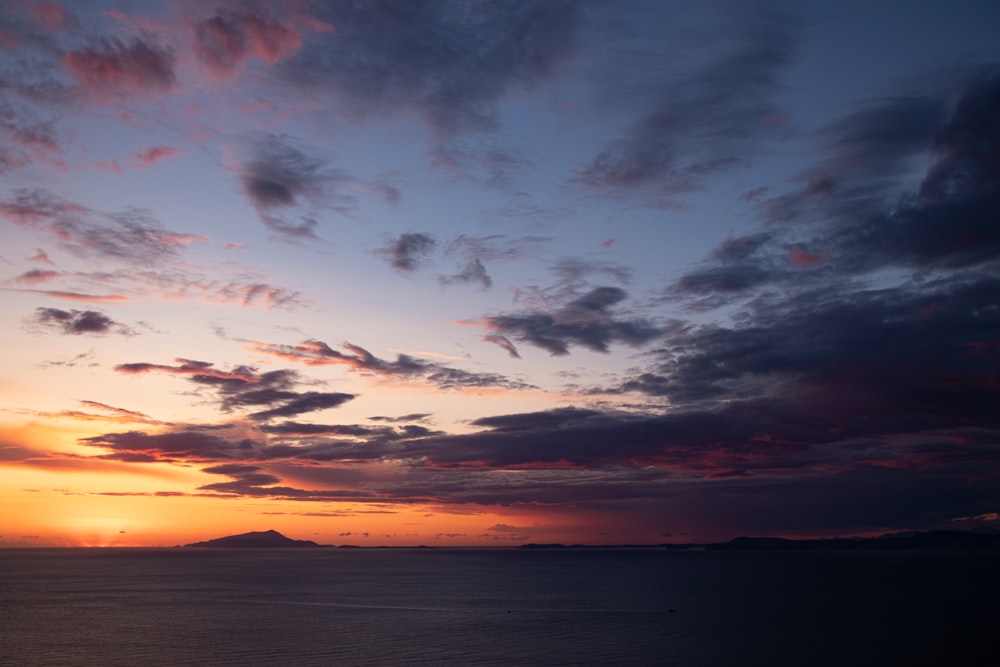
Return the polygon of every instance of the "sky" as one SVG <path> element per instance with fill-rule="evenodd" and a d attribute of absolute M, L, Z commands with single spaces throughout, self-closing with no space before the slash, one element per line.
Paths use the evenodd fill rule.
<path fill-rule="evenodd" d="M 719 541 L 741 535 L 827 537 L 915 530 L 1000 529 L 1000 4 L 991 0 L 699 1 L 433 0 L 238 2 L 10 2 L 0 5 L 0 460 L 0 545 L 170 546 L 259 529 L 335 545 L 515 546 L 526 542 L 609 544 Z"/>

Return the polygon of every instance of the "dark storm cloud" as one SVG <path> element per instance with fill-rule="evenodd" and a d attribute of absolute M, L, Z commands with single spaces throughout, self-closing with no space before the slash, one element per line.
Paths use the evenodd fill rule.
<path fill-rule="evenodd" d="M 263 224 L 273 231 L 293 239 L 318 238 L 315 232 L 317 211 L 328 208 L 347 214 L 354 206 L 354 198 L 338 192 L 337 187 L 352 179 L 345 171 L 331 168 L 325 160 L 315 155 L 294 138 L 283 135 L 269 135 L 255 142 L 252 158 L 244 165 L 241 176 L 244 192 L 257 211 Z"/>
<path fill-rule="evenodd" d="M 570 346 L 579 345 L 597 352 L 607 352 L 611 343 L 619 342 L 634 346 L 646 343 L 658 337 L 661 333 L 660 329 L 644 319 L 617 319 L 609 309 L 628 297 L 625 291 L 616 287 L 599 287 L 550 312 L 533 312 L 495 315 L 483 318 L 482 324 L 494 332 L 494 336 L 501 336 L 538 347 L 554 355 L 568 355 Z"/>
<path fill-rule="evenodd" d="M 313 41 L 283 68 L 287 80 L 297 86 L 334 90 L 338 101 L 354 114 L 365 115 L 407 107 L 416 108 L 433 128 L 445 133 L 466 128 L 491 127 L 496 124 L 494 105 L 503 93 L 516 84 L 531 85 L 544 80 L 571 51 L 586 3 L 554 0 L 495 3 L 482 1 L 411 2 L 402 0 L 376 3 L 328 3 L 317 6 L 318 18 L 337 27 L 335 38 Z"/>
<path fill-rule="evenodd" d="M 29 326 L 41 330 L 45 330 L 74 335 L 101 335 L 111 333 L 122 335 L 135 335 L 136 331 L 125 325 L 117 322 L 102 312 L 96 311 L 64 310 L 40 307 L 36 309 L 35 313 L 29 321 Z"/>
<path fill-rule="evenodd" d="M 374 251 L 395 269 L 404 272 L 412 272 L 418 269 L 434 249 L 436 242 L 433 236 L 423 233 L 403 233 L 399 237 L 388 240 L 384 246 Z"/>
<path fill-rule="evenodd" d="M 621 49 L 640 61 L 634 62 L 631 71 L 655 72 L 646 82 L 621 81 L 607 95 L 642 102 L 647 109 L 618 140 L 610 144 L 576 174 L 577 182 L 599 189 L 646 188 L 655 193 L 669 196 L 702 188 L 705 177 L 745 164 L 757 140 L 776 129 L 772 119 L 780 117 L 780 110 L 772 99 L 780 89 L 780 77 L 785 67 L 791 63 L 794 53 L 794 22 L 787 17 L 765 10 L 748 17 L 744 8 L 733 7 L 740 19 L 734 27 L 723 28 L 724 38 L 699 46 L 699 53 L 709 53 L 709 62 L 682 77 L 666 65 L 677 58 L 664 50 L 680 40 L 663 39 L 662 32 L 671 26 L 670 13 L 660 10 L 650 17 L 649 34 L 633 36 L 628 49 Z"/>
<path fill-rule="evenodd" d="M 422 380 L 441 389 L 459 389 L 483 387 L 496 387 L 514 390 L 532 389 L 536 387 L 513 378 L 498 374 L 473 372 L 455 368 L 440 363 L 427 361 L 404 354 L 398 354 L 393 362 L 377 357 L 362 347 L 348 343 L 342 345 L 346 352 L 337 351 L 323 341 L 311 340 L 294 345 L 273 344 L 258 342 L 252 344 L 252 351 L 311 366 L 342 365 L 359 371 L 384 377 L 405 380 Z"/>

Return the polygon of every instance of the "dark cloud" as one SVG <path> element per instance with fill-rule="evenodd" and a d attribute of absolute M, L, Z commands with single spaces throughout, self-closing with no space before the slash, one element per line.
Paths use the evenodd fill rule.
<path fill-rule="evenodd" d="M 317 501 L 358 500 L 375 499 L 367 492 L 348 489 L 332 490 L 307 490 L 284 486 L 274 486 L 280 482 L 281 478 L 266 472 L 260 472 L 262 467 L 249 465 L 224 465 L 205 467 L 202 472 L 229 476 L 231 481 L 208 484 L 198 487 L 201 491 L 231 496 L 268 497 L 292 500 Z"/>
<path fill-rule="evenodd" d="M 436 242 L 433 236 L 423 233 L 403 233 L 397 238 L 388 240 L 384 246 L 374 251 L 376 254 L 384 258 L 386 262 L 396 270 L 407 272 L 412 272 L 418 269 L 434 249 Z"/>
<path fill-rule="evenodd" d="M 496 345 L 507 351 L 512 358 L 521 358 L 517 349 L 513 342 L 508 338 L 506 336 L 494 334 L 490 334 L 486 335 L 481 335 L 479 339 Z"/>
<path fill-rule="evenodd" d="M 135 461 L 208 461 L 243 458 L 251 455 L 260 444 L 248 439 L 232 440 L 202 429 L 172 431 L 158 434 L 151 434 L 141 431 L 131 431 L 120 433 L 112 433 L 80 439 L 82 443 L 90 446 L 108 449 L 113 452 L 107 457 L 122 461 L 124 456 L 130 456 Z"/>
<path fill-rule="evenodd" d="M 356 425 L 337 425 L 288 422 L 279 424 L 263 425 L 259 429 L 266 433 L 283 436 L 304 436 L 335 435 L 356 437 L 377 435 L 385 432 L 385 428 L 374 428 Z"/>
<path fill-rule="evenodd" d="M 484 427 L 498 431 L 524 431 L 542 428 L 555 428 L 571 425 L 575 421 L 583 420 L 598 415 L 597 411 L 574 408 L 562 408 L 543 412 L 527 413 L 480 418 L 472 422 L 473 425 Z"/>
<path fill-rule="evenodd" d="M 430 417 L 431 415 L 427 413 L 414 413 L 405 415 L 393 417 L 385 416 L 374 416 L 367 418 L 370 420 L 375 421 L 396 422 L 394 423 L 403 422 L 422 421 Z"/>
<path fill-rule="evenodd" d="M 545 79 L 559 62 L 571 53 L 585 3 L 555 0 L 496 3 L 482 1 L 418 3 L 396 0 L 378 3 L 320 4 L 317 17 L 336 27 L 336 38 L 318 40 L 308 45 L 283 68 L 288 81 L 298 86 L 335 90 L 337 101 L 356 116 L 405 108 L 416 108 L 436 130 L 446 133 L 467 128 L 493 127 L 496 123 L 494 105 L 505 91 L 515 85 L 531 85 Z"/>
<path fill-rule="evenodd" d="M 244 165 L 241 177 L 244 192 L 257 211 L 263 224 L 272 231 L 294 239 L 318 238 L 315 232 L 318 223 L 316 219 L 319 209 L 329 209 L 345 213 L 354 207 L 354 198 L 337 191 L 338 186 L 352 178 L 342 170 L 331 168 L 325 160 L 316 155 L 294 138 L 283 135 L 269 135 L 255 142 L 252 158 Z"/>
<path fill-rule="evenodd" d="M 665 65 L 679 58 L 663 50 L 691 36 L 679 36 L 667 41 L 662 36 L 672 23 L 670 13 L 662 11 L 642 14 L 652 21 L 642 34 L 628 36 L 629 48 L 620 49 L 630 60 L 629 72 L 654 72 L 643 81 L 618 81 L 606 91 L 609 97 L 644 103 L 647 109 L 616 142 L 610 144 L 576 175 L 577 182 L 599 189 L 643 188 L 667 197 L 700 189 L 707 176 L 745 164 L 757 140 L 776 129 L 768 120 L 781 112 L 772 99 L 780 91 L 780 76 L 794 56 L 794 21 L 773 12 L 758 12 L 750 16 L 736 7 L 734 26 L 721 29 L 725 37 L 716 36 L 711 43 L 699 44 L 698 53 L 709 54 L 709 62 L 693 67 L 693 73 L 682 76 Z M 615 53 L 611 61 L 618 62 L 622 56 Z"/>
<path fill-rule="evenodd" d="M 211 362 L 198 361 L 179 358 L 177 366 L 172 366 L 142 362 L 123 364 L 114 367 L 117 372 L 134 375 L 155 372 L 184 376 L 194 384 L 210 388 L 217 392 L 222 409 L 226 411 L 254 406 L 273 406 L 268 409 L 249 413 L 251 420 L 262 421 L 279 417 L 286 417 L 336 407 L 354 398 L 353 394 L 323 392 L 298 392 L 293 390 L 302 380 L 294 370 L 279 370 L 260 373 L 254 367 L 238 366 L 228 371 L 216 368 Z"/>
<path fill-rule="evenodd" d="M 619 342 L 634 346 L 646 343 L 658 337 L 661 332 L 654 324 L 642 319 L 616 319 L 609 309 L 628 297 L 625 291 L 616 287 L 599 287 L 550 312 L 534 312 L 488 316 L 483 319 L 482 324 L 504 338 L 492 338 L 489 342 L 500 343 L 511 338 L 540 348 L 554 355 L 567 355 L 571 345 L 579 345 L 598 352 L 607 352 L 611 343 Z"/>
<path fill-rule="evenodd" d="M 398 354 L 394 362 L 378 358 L 362 347 L 348 343 L 342 345 L 346 352 L 337 351 L 323 341 L 311 340 L 294 345 L 273 344 L 256 342 L 251 346 L 254 351 L 310 366 L 342 365 L 366 373 L 404 380 L 422 380 L 441 389 L 458 389 L 490 387 L 500 387 L 513 390 L 521 390 L 535 388 L 534 386 L 500 374 L 472 372 L 450 367 L 441 363 L 426 361 L 404 354 Z"/>
<path fill-rule="evenodd" d="M 354 394 L 323 392 L 306 392 L 293 398 L 282 405 L 271 409 L 249 414 L 250 418 L 261 421 L 278 417 L 287 417 L 337 407 L 354 398 Z"/>
<path fill-rule="evenodd" d="M 771 226 L 768 231 L 727 240 L 703 265 L 685 274 L 667 291 L 671 297 L 690 300 L 695 306 L 708 308 L 757 295 L 761 290 L 780 286 L 793 291 L 861 279 L 889 269 L 910 273 L 915 278 L 935 272 L 994 270 L 993 264 L 1000 251 L 1000 232 L 994 222 L 1000 214 L 1000 169 L 994 156 L 998 146 L 996 116 L 1000 113 L 1000 76 L 995 67 L 976 70 L 955 90 L 936 90 L 932 93 L 894 96 L 866 106 L 831 124 L 823 133 L 827 155 L 802 174 L 806 184 L 801 190 L 760 201 L 761 211 Z M 911 167 L 916 158 L 930 159 L 930 166 L 922 175 Z"/>
<path fill-rule="evenodd" d="M 122 335 L 135 335 L 135 331 L 131 328 L 115 321 L 104 313 L 97 311 L 64 310 L 40 307 L 36 309 L 35 314 L 29 319 L 29 326 L 38 330 L 44 330 L 73 335 L 101 335 L 111 333 Z"/>

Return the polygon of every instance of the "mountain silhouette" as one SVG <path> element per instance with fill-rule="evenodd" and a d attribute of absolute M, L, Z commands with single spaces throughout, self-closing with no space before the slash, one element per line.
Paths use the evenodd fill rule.
<path fill-rule="evenodd" d="M 306 540 L 293 540 L 274 530 L 266 530 L 222 537 L 201 542 L 184 545 L 185 547 L 208 548 L 286 548 L 317 547 L 324 546 L 312 541 Z"/>

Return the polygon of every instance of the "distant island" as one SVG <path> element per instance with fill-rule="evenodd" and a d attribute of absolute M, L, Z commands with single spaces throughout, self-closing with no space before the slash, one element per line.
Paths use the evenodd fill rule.
<path fill-rule="evenodd" d="M 252 532 L 237 535 L 233 535 L 185 545 L 183 547 L 194 548 L 284 548 L 321 547 L 330 545 L 321 545 L 311 540 L 297 540 L 291 539 L 274 530 L 266 530 L 268 531 Z"/>
<path fill-rule="evenodd" d="M 675 550 L 742 551 L 750 550 L 759 551 L 871 550 L 955 549 L 971 550 L 1000 550 L 1000 533 L 937 530 L 924 532 L 887 534 L 877 537 L 865 538 L 791 539 L 772 537 L 739 537 L 725 542 L 713 543 L 671 543 L 644 545 L 605 545 L 523 544 L 520 549 L 555 549 L 644 548 Z"/>
<path fill-rule="evenodd" d="M 738 537 L 724 542 L 596 545 L 585 544 L 531 543 L 520 545 L 519 549 L 534 550 L 554 549 L 573 550 L 598 549 L 646 549 L 679 551 L 798 551 L 837 550 L 910 550 L 921 549 L 1000 550 L 1000 533 L 934 530 L 930 531 L 886 534 L 878 537 L 858 538 L 794 539 L 772 537 Z M 308 540 L 291 539 L 274 530 L 268 530 L 234 535 L 183 545 L 186 548 L 331 548 L 335 545 L 324 545 Z M 342 549 L 373 548 L 429 548 L 425 547 L 364 547 L 346 544 L 338 547 Z"/>

